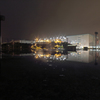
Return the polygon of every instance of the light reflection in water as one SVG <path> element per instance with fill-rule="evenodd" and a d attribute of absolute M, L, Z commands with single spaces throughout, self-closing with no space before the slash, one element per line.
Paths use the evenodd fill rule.
<path fill-rule="evenodd" d="M 66 61 L 73 61 L 87 63 L 94 61 L 98 62 L 97 61 L 98 57 L 100 56 L 100 52 L 98 51 L 95 52 L 90 50 L 89 52 L 89 50 L 87 51 L 80 50 L 75 52 L 70 52 L 70 51 L 65 54 L 61 52 L 63 51 L 59 52 L 53 52 L 55 53 L 49 52 L 45 52 L 41 51 L 34 53 L 36 59 L 39 58 L 43 60 L 44 59 L 49 59 L 51 62 L 51 60 Z"/>
<path fill-rule="evenodd" d="M 34 56 L 36 60 L 37 59 L 40 59 L 45 62 L 61 61 L 73 61 L 78 62 L 89 63 L 93 61 L 94 61 L 94 64 L 97 65 L 99 60 L 100 60 L 100 50 L 99 49 L 95 50 L 96 49 L 91 49 L 87 51 L 81 50 L 79 50 L 75 52 L 69 51 L 56 51 L 58 52 L 54 51 L 45 51 L 41 50 L 37 51 L 34 51 L 34 53 L 27 53 L 19 54 L 21 53 L 17 54 L 14 52 L 13 52 L 9 54 L 8 52 L 7 55 L 11 55 L 10 54 L 13 56 Z"/>

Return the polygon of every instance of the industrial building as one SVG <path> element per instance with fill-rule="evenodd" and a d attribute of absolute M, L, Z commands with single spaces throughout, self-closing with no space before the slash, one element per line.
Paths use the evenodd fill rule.
<path fill-rule="evenodd" d="M 35 43 L 35 41 L 27 40 L 17 40 L 13 41 L 13 40 L 10 42 L 19 43 L 24 43 L 31 44 Z"/>
<path fill-rule="evenodd" d="M 13 41 L 13 40 L 7 43 L 8 42 L 6 42 L 2 44 L 2 51 L 30 51 L 31 49 L 31 47 L 34 42 L 35 41 L 22 40 L 17 40 Z"/>
<path fill-rule="evenodd" d="M 50 42 L 61 43 L 65 43 L 63 42 L 67 43 L 66 42 L 69 44 L 77 46 L 76 47 L 76 49 L 83 49 L 84 47 L 87 48 L 100 48 L 100 42 L 98 36 L 98 32 L 94 32 L 96 33 L 94 35 L 90 34 L 81 34 L 77 35 L 63 36 L 53 37 L 49 39 L 50 38 L 38 39 L 34 41 L 38 43 L 39 42 Z"/>
<path fill-rule="evenodd" d="M 67 38 L 67 42 L 74 45 L 76 45 L 78 46 L 76 47 L 80 49 L 85 47 L 90 48 L 95 48 L 95 35 L 87 34 L 82 34 L 78 35 L 74 35 L 68 36 L 65 38 Z M 99 43 L 97 43 L 96 48 L 100 48 Z"/>
<path fill-rule="evenodd" d="M 11 47 L 9 46 L 11 44 L 14 45 L 13 47 L 15 46 L 15 47 L 17 46 L 18 48 L 22 48 L 19 44 L 23 45 L 23 48 L 25 47 L 26 48 L 26 46 L 24 46 L 24 44 L 29 46 L 33 44 L 37 44 L 38 46 L 46 47 L 46 46 L 50 48 L 50 47 L 54 47 L 54 45 L 60 45 L 60 46 L 63 45 L 64 48 L 65 48 L 66 50 L 87 49 L 89 48 L 93 49 L 93 48 L 100 48 L 100 41 L 99 42 L 98 33 L 97 32 L 95 32 L 95 35 L 91 35 L 91 34 L 79 34 L 79 35 L 70 35 L 70 36 L 59 36 L 59 37 L 54 37 L 49 39 L 50 38 L 38 39 L 38 38 L 35 39 L 35 41 L 29 41 L 29 40 L 16 40 L 14 41 L 12 40 L 11 42 L 8 43 L 4 43 L 2 45 L 4 50 L 5 48 L 12 48 L 12 46 Z M 16 44 L 16 46 L 15 45 Z M 19 45 L 19 47 L 18 46 Z"/>

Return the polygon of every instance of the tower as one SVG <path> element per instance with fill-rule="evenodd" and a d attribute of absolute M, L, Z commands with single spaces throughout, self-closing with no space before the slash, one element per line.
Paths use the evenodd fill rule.
<path fill-rule="evenodd" d="M 1 21 L 4 21 L 5 19 L 5 17 L 4 16 L 0 14 L 0 60 L 2 57 L 2 52 L 1 54 L 2 48 L 1 43 L 2 43 L 1 30 Z"/>
<path fill-rule="evenodd" d="M 98 39 L 97 34 L 98 36 L 98 32 L 95 32 L 95 50 L 96 48 Z"/>

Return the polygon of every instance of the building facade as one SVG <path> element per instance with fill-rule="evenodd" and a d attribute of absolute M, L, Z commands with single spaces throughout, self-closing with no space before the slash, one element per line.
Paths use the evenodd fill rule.
<path fill-rule="evenodd" d="M 81 49 L 82 48 L 86 47 L 91 48 L 95 48 L 95 36 L 90 34 L 80 34 L 82 35 L 77 35 L 67 36 L 67 39 L 68 43 L 75 45 L 77 45 L 77 48 Z"/>
<path fill-rule="evenodd" d="M 12 41 L 10 42 L 19 43 L 23 43 L 32 44 L 36 42 L 32 40 L 33 41 L 29 40 L 14 40 L 16 41 Z"/>

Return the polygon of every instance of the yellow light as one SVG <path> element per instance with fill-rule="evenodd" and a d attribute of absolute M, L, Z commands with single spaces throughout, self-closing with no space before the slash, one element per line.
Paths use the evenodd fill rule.
<path fill-rule="evenodd" d="M 31 50 L 31 52 L 34 52 L 34 50 Z"/>
<path fill-rule="evenodd" d="M 38 42 L 38 38 L 36 38 L 35 41 Z"/>
<path fill-rule="evenodd" d="M 51 54 L 46 54 L 46 57 L 50 57 Z"/>
<path fill-rule="evenodd" d="M 40 56 L 43 57 L 42 53 Z"/>
<path fill-rule="evenodd" d="M 45 42 L 42 40 L 40 40 L 40 42 Z"/>
<path fill-rule="evenodd" d="M 61 41 L 57 39 L 53 42 L 57 43 L 61 43 Z"/>
<path fill-rule="evenodd" d="M 37 40 L 38 40 L 38 38 L 34 39 Z"/>
<path fill-rule="evenodd" d="M 36 55 L 35 57 L 37 60 L 38 56 L 38 55 Z"/>
<path fill-rule="evenodd" d="M 47 40 L 44 41 L 50 43 L 51 42 L 48 38 Z"/>
<path fill-rule="evenodd" d="M 61 54 L 55 54 L 56 59 L 57 58 L 61 56 Z"/>
<path fill-rule="evenodd" d="M 58 50 L 55 52 L 60 52 Z"/>

